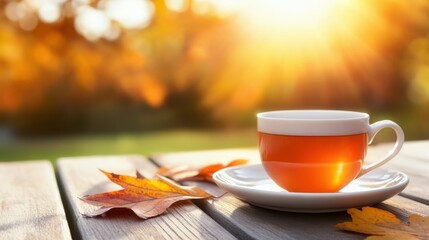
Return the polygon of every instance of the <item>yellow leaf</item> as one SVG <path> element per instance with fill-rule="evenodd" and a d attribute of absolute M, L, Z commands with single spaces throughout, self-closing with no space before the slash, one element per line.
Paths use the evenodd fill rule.
<path fill-rule="evenodd" d="M 387 211 L 371 207 L 363 207 L 361 211 L 355 208 L 348 209 L 347 212 L 352 216 L 352 221 L 340 223 L 336 225 L 339 229 L 367 234 L 370 235 L 374 235 L 367 238 L 373 240 L 403 239 L 429 239 L 429 216 L 424 217 L 414 214 L 410 215 L 408 223 L 403 223 L 393 214 Z"/>

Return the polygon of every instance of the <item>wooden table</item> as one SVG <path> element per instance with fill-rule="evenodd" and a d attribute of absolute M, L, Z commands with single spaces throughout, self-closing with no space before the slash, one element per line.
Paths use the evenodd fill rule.
<path fill-rule="evenodd" d="M 237 158 L 245 158 L 259 163 L 259 156 L 255 149 L 223 150 L 174 153 L 152 155 L 147 158 L 138 155 L 122 156 L 99 156 L 62 158 L 57 161 L 56 170 L 46 161 L 30 161 L 11 163 L 0 163 L 0 239 L 221 239 L 363 239 L 366 235 L 341 231 L 333 226 L 337 223 L 351 220 L 347 212 L 327 213 L 294 213 L 269 210 L 250 205 L 228 194 L 216 200 L 205 200 L 185 201 L 174 205 L 160 216 L 145 220 L 138 218 L 129 210 L 113 210 L 101 217 L 91 218 L 83 217 L 81 213 L 89 211 L 95 208 L 78 199 L 79 196 L 107 191 L 121 188 L 108 181 L 98 169 L 124 174 L 134 175 L 136 168 L 146 176 L 152 176 L 160 166 L 170 167 L 182 165 L 199 166 L 221 162 L 225 163 Z M 412 212 L 429 216 L 429 141 L 406 142 L 399 156 L 383 167 L 402 171 L 410 177 L 410 183 L 403 192 L 375 206 L 392 212 L 405 221 Z M 378 158 L 388 148 L 389 143 L 370 147 L 368 162 Z M 198 183 L 201 187 L 216 194 L 222 192 L 216 185 L 207 183 Z"/>

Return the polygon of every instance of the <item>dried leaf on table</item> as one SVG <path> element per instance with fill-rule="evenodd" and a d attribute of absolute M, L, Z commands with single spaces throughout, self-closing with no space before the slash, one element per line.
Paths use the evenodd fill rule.
<path fill-rule="evenodd" d="M 249 161 L 245 159 L 236 159 L 227 164 L 213 164 L 205 166 L 201 168 L 197 169 L 190 168 L 186 166 L 181 166 L 174 168 L 168 169 L 163 167 L 159 169 L 158 174 L 167 177 L 174 179 L 176 181 L 203 181 L 214 182 L 213 175 L 215 172 L 227 167 L 242 165 L 246 164 Z"/>
<path fill-rule="evenodd" d="M 390 239 L 402 239 L 406 240 L 410 239 L 429 239 L 429 216 L 424 217 L 414 214 L 410 214 L 408 223 L 401 222 L 395 215 L 387 211 L 371 207 L 363 207 L 361 211 L 355 208 L 348 209 L 347 212 L 352 216 L 352 222 L 344 222 L 336 225 L 339 229 L 373 235 L 367 238 L 372 240 L 383 239 L 385 240 Z"/>
<path fill-rule="evenodd" d="M 169 207 L 174 203 L 178 201 L 192 199 L 201 199 L 213 197 L 212 195 L 197 187 L 182 186 L 169 179 L 161 176 L 157 179 L 147 179 L 138 174 L 138 177 L 127 176 L 110 173 L 100 170 L 102 172 L 113 182 L 124 188 L 120 190 L 85 196 L 80 199 L 92 205 L 93 205 L 102 207 L 93 212 L 83 214 L 86 216 L 91 217 L 100 215 L 108 211 L 113 208 L 128 208 L 135 212 L 139 217 L 144 219 L 162 214 Z"/>

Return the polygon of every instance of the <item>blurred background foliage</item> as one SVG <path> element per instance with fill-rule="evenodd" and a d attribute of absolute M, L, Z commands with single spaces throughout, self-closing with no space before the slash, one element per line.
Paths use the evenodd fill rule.
<path fill-rule="evenodd" d="M 389 118 L 403 126 L 408 140 L 429 138 L 429 1 L 423 0 L 350 0 L 304 0 L 300 1 L 258 0 L 11 0 L 0 2 L 0 134 L 0 138 L 72 134 L 137 132 L 179 128 L 208 129 L 255 128 L 255 112 L 277 109 L 317 108 L 369 111 L 372 115 L 372 121 Z"/>

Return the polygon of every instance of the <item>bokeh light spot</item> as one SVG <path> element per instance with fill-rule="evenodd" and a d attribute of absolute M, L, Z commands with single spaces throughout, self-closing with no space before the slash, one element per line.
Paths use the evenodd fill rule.
<path fill-rule="evenodd" d="M 43 4 L 38 11 L 39 17 L 43 22 L 50 23 L 56 22 L 60 17 L 61 16 L 60 7 L 59 5 L 51 2 L 50 2 Z"/>
<path fill-rule="evenodd" d="M 102 4 L 107 15 L 113 20 L 115 20 L 123 26 L 123 27 L 131 29 L 134 28 L 143 28 L 147 26 L 150 22 L 153 16 L 154 12 L 154 8 L 153 3 L 146 0 L 106 0 Z"/>
<path fill-rule="evenodd" d="M 105 32 L 109 30 L 110 26 L 110 20 L 103 11 L 98 10 L 88 6 L 83 6 L 78 8 L 77 15 L 75 21 L 75 26 L 78 32 L 85 36 L 89 40 L 94 41 L 102 37 L 105 33 Z"/>

